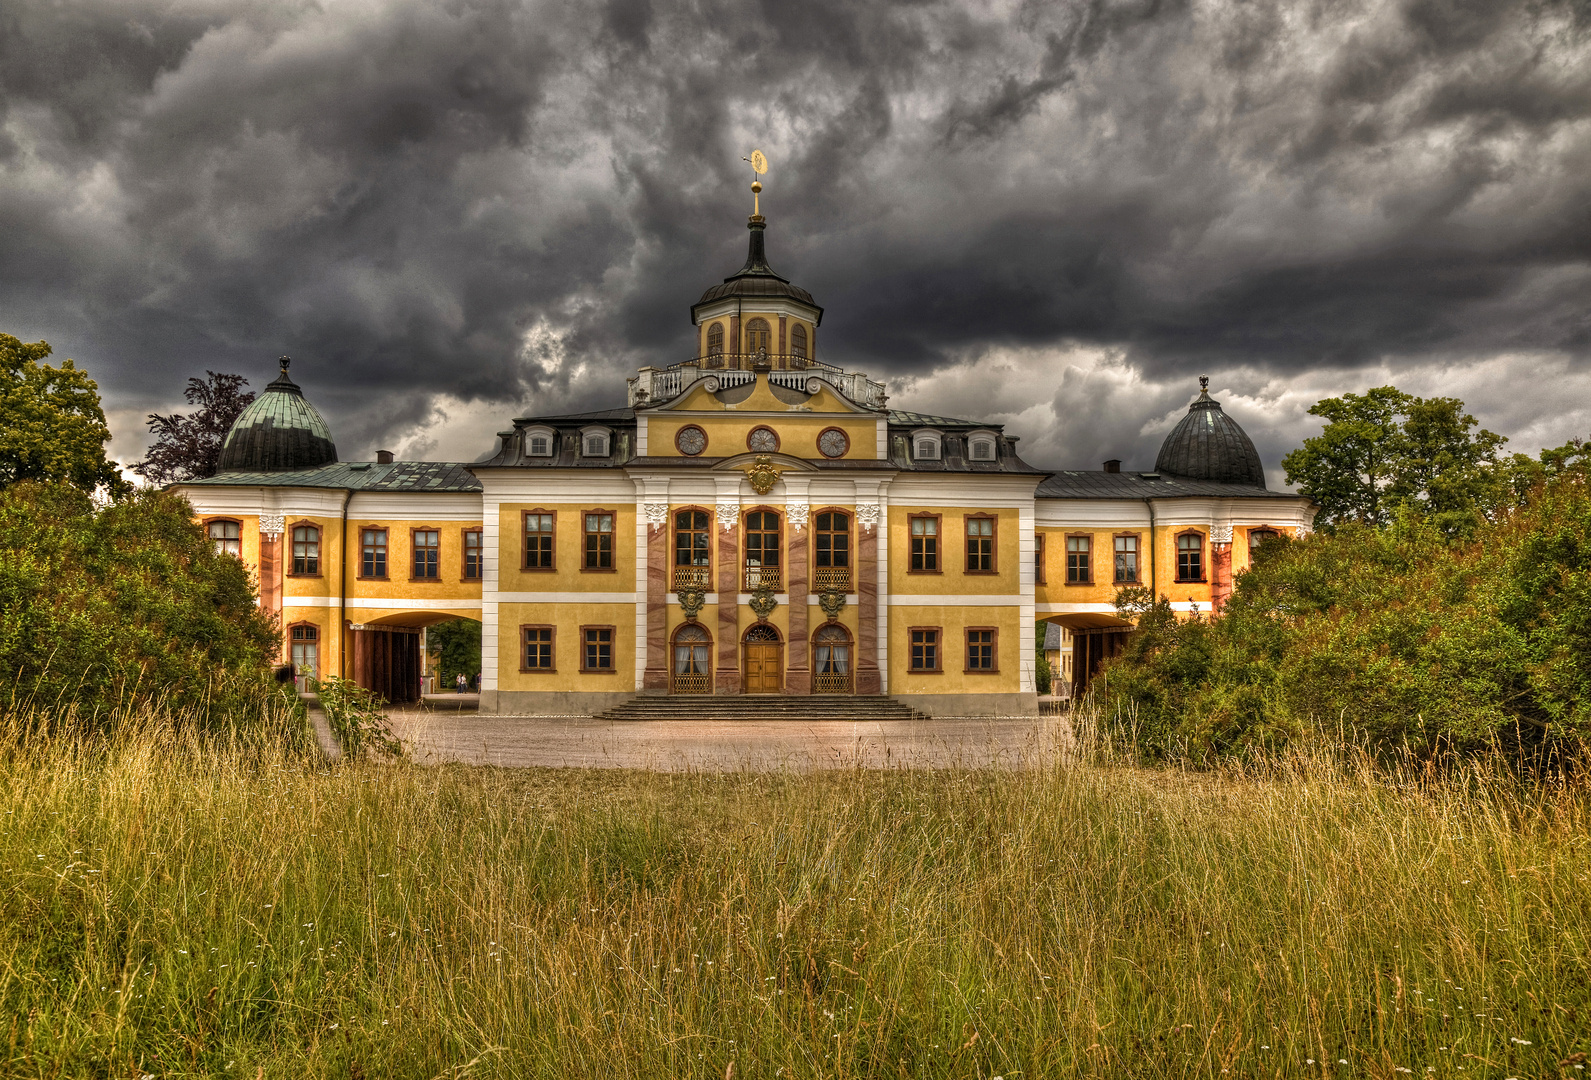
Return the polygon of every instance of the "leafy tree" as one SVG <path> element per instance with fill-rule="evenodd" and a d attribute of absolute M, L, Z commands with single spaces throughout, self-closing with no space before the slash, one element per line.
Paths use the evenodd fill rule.
<path fill-rule="evenodd" d="M 111 438 L 95 383 L 69 359 L 58 367 L 40 363 L 53 352 L 46 342 L 25 343 L 11 335 L 0 333 L 0 486 L 27 480 L 68 482 L 87 492 L 104 490 L 116 497 L 132 489 L 105 455 L 104 445 Z"/>
<path fill-rule="evenodd" d="M 184 394 L 188 404 L 201 406 L 191 414 L 149 415 L 147 425 L 155 439 L 144 460 L 132 466 L 133 471 L 156 485 L 207 478 L 216 474 L 225 437 L 240 414 L 257 397 L 253 392 L 243 391 L 248 381 L 241 375 L 206 371 L 206 379 L 190 378 Z"/>
<path fill-rule="evenodd" d="M 481 625 L 478 621 L 467 619 L 455 619 L 431 626 L 427 631 L 427 645 L 430 650 L 439 654 L 438 677 L 438 690 L 444 692 L 453 688 L 456 675 L 461 672 L 470 680 L 482 670 Z"/>
<path fill-rule="evenodd" d="M 1476 427 L 1475 418 L 1463 411 L 1463 402 L 1454 398 L 1421 399 L 1387 386 L 1319 401 L 1309 412 L 1327 419 L 1326 429 L 1283 458 L 1287 481 L 1322 506 L 1316 524 L 1329 531 L 1349 521 L 1384 528 L 1403 509 L 1429 519 L 1445 535 L 1458 538 L 1472 533 L 1487 509 L 1495 505 L 1506 482 L 1496 455 L 1505 438 Z"/>
<path fill-rule="evenodd" d="M 157 700 L 206 724 L 231 724 L 271 695 L 269 664 L 280 646 L 274 621 L 259 609 L 248 570 L 237 558 L 216 551 L 185 500 L 153 489 L 135 492 L 101 509 L 84 492 L 72 486 L 27 481 L 0 490 L 0 667 L 17 699 L 48 707 L 71 707 L 88 720 L 143 701 Z"/>
<path fill-rule="evenodd" d="M 1522 506 L 1479 523 L 1472 541 L 1455 543 L 1432 515 L 1407 504 L 1385 529 L 1351 522 L 1306 540 L 1268 544 L 1252 569 L 1241 574 L 1220 618 L 1209 621 L 1178 619 L 1164 597 L 1126 596 L 1121 609 L 1139 628 L 1091 690 L 1139 747 L 1153 753 L 1207 755 L 1238 753 L 1307 735 L 1418 749 L 1502 746 L 1524 753 L 1583 750 L 1591 741 L 1591 464 L 1581 459 L 1530 491 Z"/>

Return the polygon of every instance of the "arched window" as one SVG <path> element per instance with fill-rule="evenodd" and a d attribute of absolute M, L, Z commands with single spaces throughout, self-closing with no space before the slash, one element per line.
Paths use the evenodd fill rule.
<path fill-rule="evenodd" d="M 712 356 L 722 355 L 724 351 L 724 327 L 722 322 L 713 322 L 707 330 L 707 355 Z"/>
<path fill-rule="evenodd" d="M 814 585 L 819 592 L 835 589 L 850 592 L 849 538 L 850 516 L 842 511 L 823 511 L 815 516 L 814 529 Z"/>
<path fill-rule="evenodd" d="M 320 529 L 310 525 L 295 525 L 292 529 L 292 574 L 297 575 L 315 576 L 319 574 Z"/>
<path fill-rule="evenodd" d="M 711 669 L 710 665 L 711 635 L 698 623 L 687 623 L 679 628 L 674 637 L 674 660 L 672 673 L 672 692 L 678 694 L 702 694 L 711 692 Z"/>
<path fill-rule="evenodd" d="M 1263 544 L 1269 541 L 1277 539 L 1281 534 L 1276 530 L 1268 528 L 1255 528 L 1248 530 L 1249 556 L 1251 565 Z"/>
<path fill-rule="evenodd" d="M 849 632 L 841 624 L 831 623 L 820 628 L 813 636 L 813 693 L 837 693 L 844 694 L 852 692 L 851 671 L 851 644 Z"/>
<path fill-rule="evenodd" d="M 1204 575 L 1202 555 L 1203 537 L 1199 532 L 1186 532 L 1177 536 L 1177 580 L 1188 582 L 1204 581 Z"/>
<path fill-rule="evenodd" d="M 318 627 L 313 624 L 303 623 L 290 627 L 290 658 L 299 689 L 304 692 L 312 692 L 318 675 Z"/>
<path fill-rule="evenodd" d="M 745 537 L 745 575 L 747 591 L 755 591 L 760 587 L 770 587 L 777 591 L 780 587 L 780 516 L 774 511 L 757 510 L 746 514 Z"/>
<path fill-rule="evenodd" d="M 808 336 L 806 328 L 798 323 L 792 328 L 790 338 L 790 351 L 793 356 L 803 358 L 808 357 Z"/>
<path fill-rule="evenodd" d="M 760 350 L 771 351 L 771 333 L 769 323 L 761 317 L 755 317 L 746 322 L 746 352 L 751 353 L 756 353 Z"/>
<path fill-rule="evenodd" d="M 707 511 L 693 508 L 675 512 L 675 548 L 674 591 L 678 592 L 681 588 L 710 590 L 711 540 L 710 516 Z"/>

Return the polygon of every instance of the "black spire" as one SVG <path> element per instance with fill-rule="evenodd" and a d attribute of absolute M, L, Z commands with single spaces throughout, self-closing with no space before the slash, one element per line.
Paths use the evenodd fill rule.
<path fill-rule="evenodd" d="M 748 220 L 749 239 L 747 260 L 742 268 L 723 280 L 727 282 L 744 277 L 768 277 L 783 282 L 789 282 L 775 273 L 767 262 L 765 250 L 765 236 L 766 220 L 761 214 L 751 216 Z"/>

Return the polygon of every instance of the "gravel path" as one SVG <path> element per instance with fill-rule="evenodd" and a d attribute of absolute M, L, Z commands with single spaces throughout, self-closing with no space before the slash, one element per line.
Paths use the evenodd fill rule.
<path fill-rule="evenodd" d="M 745 722 L 617 721 L 401 711 L 390 716 L 393 729 L 419 763 L 455 762 L 512 767 L 644 768 L 659 771 L 687 771 L 931 767 L 1030 767 L 1052 759 L 1069 741 L 1065 718 L 959 719 L 902 722 L 852 721 L 796 722 Z"/>

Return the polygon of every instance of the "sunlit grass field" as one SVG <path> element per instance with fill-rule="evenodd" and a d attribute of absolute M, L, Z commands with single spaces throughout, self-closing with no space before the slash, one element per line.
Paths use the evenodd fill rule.
<path fill-rule="evenodd" d="M 245 746 L 207 749 L 152 722 L 112 743 L 32 745 L 14 732 L 0 740 L 0 1075 L 23 1077 L 568 1077 L 1575 1076 L 1591 1047 L 1591 796 L 1564 782 L 1517 783 L 1483 766 L 1443 777 L 1302 757 L 1258 770 L 1196 773 L 1077 761 L 1025 772 L 924 771 L 695 775 L 359 764 L 338 767 Z"/>

